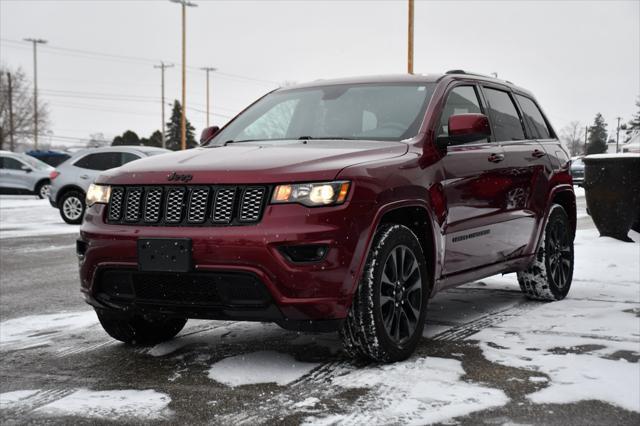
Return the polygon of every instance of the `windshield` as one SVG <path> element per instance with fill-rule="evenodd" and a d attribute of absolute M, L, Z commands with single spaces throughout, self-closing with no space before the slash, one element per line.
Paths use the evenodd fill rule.
<path fill-rule="evenodd" d="M 400 141 L 415 136 L 418 132 L 424 116 L 425 110 L 433 92 L 434 83 L 385 83 L 374 84 L 338 85 L 277 91 L 266 96 L 253 105 L 222 130 L 209 144 L 214 146 L 226 143 L 260 140 L 264 141 L 302 139 L 341 139 L 384 140 Z"/>
<path fill-rule="evenodd" d="M 21 155 L 21 159 L 25 162 L 29 164 L 32 168 L 39 170 L 45 170 L 51 168 L 49 165 L 29 155 L 23 154 L 25 155 Z"/>

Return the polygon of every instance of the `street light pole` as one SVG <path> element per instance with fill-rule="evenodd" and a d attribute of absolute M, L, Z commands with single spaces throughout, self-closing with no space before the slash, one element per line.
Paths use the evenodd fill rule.
<path fill-rule="evenodd" d="M 166 148 L 165 125 L 165 69 L 170 68 L 174 66 L 173 64 L 166 64 L 163 62 L 161 62 L 160 65 L 154 65 L 154 68 L 161 69 L 161 104 L 162 102 L 161 111 L 161 126 L 162 148 Z"/>
<path fill-rule="evenodd" d="M 170 0 L 171 2 L 181 4 L 182 36 L 182 102 L 181 125 L 181 149 L 186 150 L 186 6 L 195 7 L 198 5 L 187 0 Z"/>
<path fill-rule="evenodd" d="M 620 152 L 619 151 L 619 139 L 620 123 L 621 117 L 617 117 L 617 122 L 616 141 L 616 153 Z"/>
<path fill-rule="evenodd" d="M 414 40 L 414 0 L 408 0 L 408 73 L 413 75 L 413 62 Z"/>
<path fill-rule="evenodd" d="M 31 42 L 33 46 L 34 77 L 34 149 L 38 150 L 38 106 L 37 95 L 38 91 L 37 80 L 37 45 L 47 43 L 47 41 L 42 39 L 26 38 L 25 37 L 24 41 Z"/>
<path fill-rule="evenodd" d="M 210 127 L 210 120 L 209 122 L 210 114 L 210 95 L 209 74 L 210 72 L 214 72 L 218 69 L 211 67 L 204 67 L 200 69 L 206 71 L 206 127 Z"/>

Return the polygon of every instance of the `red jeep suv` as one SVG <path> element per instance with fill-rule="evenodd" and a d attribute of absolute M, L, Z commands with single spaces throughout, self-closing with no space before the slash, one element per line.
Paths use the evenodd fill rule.
<path fill-rule="evenodd" d="M 406 75 L 322 81 L 274 90 L 251 105 L 223 128 L 207 128 L 200 148 L 140 160 L 102 173 L 87 195 L 87 209 L 77 246 L 82 291 L 109 335 L 130 344 L 152 344 L 175 337 L 189 318 L 274 322 L 289 330 L 340 331 L 346 351 L 353 356 L 386 362 L 404 359 L 413 352 L 422 335 L 429 298 L 441 290 L 500 273 L 516 272 L 522 291 L 530 298 L 549 301 L 565 298 L 571 285 L 576 216 L 569 157 L 531 93 L 508 82 L 457 70 L 441 75 Z"/>

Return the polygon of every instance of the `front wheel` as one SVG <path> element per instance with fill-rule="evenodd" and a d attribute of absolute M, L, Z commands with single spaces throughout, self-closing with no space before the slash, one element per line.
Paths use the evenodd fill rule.
<path fill-rule="evenodd" d="M 546 226 L 534 261 L 528 269 L 517 274 L 519 283 L 522 291 L 530 299 L 546 301 L 555 301 L 565 298 L 571 287 L 574 265 L 574 249 L 573 240 L 574 234 L 567 215 L 565 211 L 560 205 L 554 204 L 551 208 Z"/>
<path fill-rule="evenodd" d="M 109 335 L 115 339 L 128 344 L 137 345 L 151 345 L 163 342 L 171 339 L 181 331 L 187 322 L 186 318 L 165 318 L 149 319 L 141 316 L 123 317 L 114 316 L 97 309 L 96 310 L 97 316 L 103 328 Z"/>
<path fill-rule="evenodd" d="M 353 357 L 382 362 L 393 362 L 408 358 L 414 351 L 422 335 L 431 285 L 426 266 L 426 261 L 419 240 L 409 228 L 401 225 L 385 224 L 378 229 L 348 315 L 340 332 L 345 350 Z"/>
<path fill-rule="evenodd" d="M 67 224 L 80 224 L 82 221 L 85 209 L 85 195 L 79 191 L 72 190 L 67 192 L 61 197 L 59 210 L 62 218 Z"/>

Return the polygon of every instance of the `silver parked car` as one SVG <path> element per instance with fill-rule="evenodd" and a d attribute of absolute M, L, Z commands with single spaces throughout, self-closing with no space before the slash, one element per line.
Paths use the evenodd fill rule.
<path fill-rule="evenodd" d="M 49 194 L 49 201 L 54 208 L 58 208 L 64 221 L 70 224 L 80 224 L 84 214 L 86 193 L 90 185 L 102 171 L 122 166 L 127 163 L 142 158 L 167 153 L 172 151 L 160 148 L 140 146 L 118 146 L 85 150 L 78 152 L 57 167 L 51 174 L 51 188 Z"/>
<path fill-rule="evenodd" d="M 48 194 L 50 186 L 50 174 L 54 168 L 39 160 L 27 155 L 5 151 L 0 151 L 0 193 L 7 194 L 34 194 L 41 198 L 46 198 Z"/>

